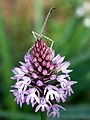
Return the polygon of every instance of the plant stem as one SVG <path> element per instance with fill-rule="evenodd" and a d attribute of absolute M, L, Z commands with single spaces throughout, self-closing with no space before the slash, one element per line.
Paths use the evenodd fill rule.
<path fill-rule="evenodd" d="M 41 112 L 41 120 L 46 120 L 46 112 Z"/>

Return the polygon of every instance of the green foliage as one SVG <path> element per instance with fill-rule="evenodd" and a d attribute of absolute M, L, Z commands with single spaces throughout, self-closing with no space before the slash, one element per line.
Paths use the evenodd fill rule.
<path fill-rule="evenodd" d="M 11 54 L 10 49 L 10 43 L 7 36 L 6 37 L 4 26 L 3 20 L 1 16 L 0 17 L 0 49 L 2 61 L 1 60 L 2 74 L 1 81 L 3 81 L 2 86 L 3 84 L 3 88 L 6 88 L 1 90 L 4 90 L 4 96 L 5 94 L 4 98 L 5 97 L 4 99 L 8 108 L 9 109 L 14 110 L 15 108 L 15 106 L 13 102 L 10 102 L 11 98 L 12 98 L 9 92 L 11 84 L 10 78 L 11 76 L 11 69 L 13 65 Z"/>
<path fill-rule="evenodd" d="M 81 106 L 81 105 L 77 106 L 75 106 L 71 107 L 73 106 L 68 107 L 67 105 L 67 111 L 61 111 L 61 118 L 59 119 L 64 120 L 62 119 L 67 120 L 89 120 L 90 118 L 90 113 L 89 115 L 90 109 L 90 107 L 86 105 Z M 40 120 L 40 114 L 37 114 L 36 112 L 36 117 L 34 114 L 30 114 L 29 112 L 29 114 L 21 112 L 14 112 L 4 111 L 0 111 L 0 117 L 6 118 L 9 119 L 12 117 L 17 119 L 18 120 L 18 119 L 21 120 L 33 120 L 31 119 L 36 120 Z M 52 119 L 54 118 L 49 118 L 46 120 L 57 120 L 57 118 Z"/>

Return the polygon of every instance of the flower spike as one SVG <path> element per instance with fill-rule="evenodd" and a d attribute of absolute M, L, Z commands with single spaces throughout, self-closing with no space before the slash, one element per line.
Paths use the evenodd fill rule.
<path fill-rule="evenodd" d="M 61 106 L 59 105 L 62 100 L 63 104 L 67 99 L 73 92 L 72 87 L 72 85 L 76 83 L 75 81 L 70 81 L 70 78 L 69 73 L 72 71 L 67 69 L 69 68 L 70 62 L 64 61 L 65 57 L 61 57 L 61 56 L 59 53 L 55 58 L 55 53 L 53 49 L 52 50 L 53 45 L 53 41 L 49 38 L 46 36 L 42 35 L 43 31 L 42 29 L 40 34 L 39 34 L 33 31 L 32 32 L 36 40 L 34 44 L 28 51 L 25 55 L 24 58 L 24 62 L 20 62 L 19 61 L 20 65 L 19 67 L 15 67 L 12 71 L 14 74 L 15 75 L 11 78 L 17 81 L 16 82 L 15 85 L 12 86 L 12 90 L 11 91 L 15 97 L 15 101 L 20 105 L 21 108 L 24 103 L 25 103 L 28 105 L 30 105 L 35 108 L 35 112 L 39 111 L 40 110 L 42 112 L 47 112 L 47 115 L 50 116 L 55 117 L 55 116 L 59 117 L 60 115 L 60 114 L 59 110 L 61 109 L 66 110 Z M 43 38 L 45 38 L 51 41 L 52 43 L 50 47 L 43 41 Z M 52 8 L 49 13 L 49 15 L 52 11 Z M 45 26 L 46 25 L 44 25 L 43 30 Z M 47 18 L 46 21 L 47 23 Z M 30 52 L 31 50 L 31 54 Z"/>

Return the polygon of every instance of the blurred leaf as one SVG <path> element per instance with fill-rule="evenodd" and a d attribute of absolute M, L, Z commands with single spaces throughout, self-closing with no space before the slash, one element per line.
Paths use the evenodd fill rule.
<path fill-rule="evenodd" d="M 28 114 L 16 112 L 12 112 L 4 111 L 0 111 L 0 117 L 6 118 L 10 119 L 8 118 L 13 118 L 25 120 L 36 120 L 34 119 L 40 120 L 39 116 L 36 117 L 35 115 Z"/>
<path fill-rule="evenodd" d="M 90 49 L 89 49 L 85 51 L 79 55 L 72 58 L 71 61 L 73 67 L 75 66 L 79 66 L 77 65 L 80 64 L 84 62 L 89 59 L 90 59 Z"/>
<path fill-rule="evenodd" d="M 75 106 L 71 107 L 73 106 L 70 107 L 66 106 L 67 111 L 61 111 L 61 114 L 60 119 L 63 120 L 63 119 L 66 120 L 89 120 L 90 118 L 90 113 L 89 115 L 90 111 L 90 105 L 83 105 L 77 106 L 78 105 Z M 25 120 L 33 120 L 31 119 L 36 120 L 40 120 L 40 115 L 35 113 L 37 115 L 32 114 L 20 113 L 14 112 L 4 111 L 0 111 L 0 117 L 7 118 L 13 117 L 14 118 Z M 57 118 L 52 119 L 54 118 L 46 118 L 49 120 L 57 120 Z"/>
<path fill-rule="evenodd" d="M 7 106 L 5 106 L 12 110 L 16 109 L 15 108 L 15 104 L 13 104 L 12 99 L 10 98 L 12 98 L 10 93 L 9 92 L 11 83 L 10 79 L 11 75 L 11 69 L 13 62 L 12 64 L 12 59 L 10 49 L 10 41 L 9 41 L 7 36 L 6 35 L 5 30 L 4 26 L 5 28 L 3 19 L 0 15 L 0 46 L 2 61 L 2 68 L 3 66 L 2 70 L 3 74 L 3 78 L 4 88 L 6 89 L 3 89 L 5 96 L 4 100 L 5 100 Z"/>

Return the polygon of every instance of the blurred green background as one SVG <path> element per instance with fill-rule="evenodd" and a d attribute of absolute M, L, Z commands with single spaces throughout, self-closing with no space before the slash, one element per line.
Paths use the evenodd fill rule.
<path fill-rule="evenodd" d="M 0 120 L 39 120 L 40 118 L 39 112 L 34 114 L 34 110 L 29 106 L 24 105 L 23 108 L 20 109 L 18 105 L 14 102 L 14 98 L 13 95 L 8 91 L 12 88 L 9 87 L 15 82 L 9 78 L 13 75 L 11 71 L 14 66 L 19 66 L 18 61 L 23 61 L 23 56 L 34 43 L 35 40 L 31 32 L 32 30 L 37 32 L 39 33 L 44 20 L 46 15 L 48 11 L 52 6 L 56 7 L 56 9 L 52 14 L 49 20 L 44 34 L 55 41 L 53 49 L 54 48 L 56 52 L 56 54 L 59 53 L 63 56 L 66 56 L 66 60 L 70 60 L 71 62 L 71 67 L 74 71 L 71 74 L 71 79 L 79 82 L 74 86 L 73 87 L 75 94 L 68 98 L 67 102 L 62 105 L 68 110 L 66 111 L 62 111 L 61 109 L 61 115 L 60 119 L 63 120 L 90 120 L 90 28 L 85 26 L 83 22 L 84 17 L 80 17 L 75 14 L 75 12 L 78 6 L 82 5 L 86 0 L 0 0 Z"/>

